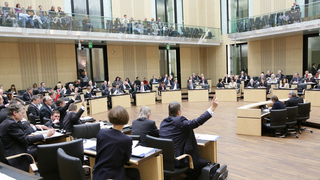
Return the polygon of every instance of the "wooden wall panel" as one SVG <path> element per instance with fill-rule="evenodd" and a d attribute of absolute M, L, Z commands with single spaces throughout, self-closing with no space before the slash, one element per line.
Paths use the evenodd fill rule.
<path fill-rule="evenodd" d="M 43 10 L 47 10 L 51 9 L 51 6 L 55 6 L 57 12 L 57 8 L 59 5 L 62 9 L 63 11 L 63 0 L 25 0 L 21 1 L 11 0 L 5 0 L 9 3 L 9 7 L 15 7 L 17 3 L 20 3 L 21 7 L 25 7 L 23 8 L 27 9 L 27 7 L 31 5 L 33 10 L 34 9 L 37 10 L 39 5 L 42 5 L 43 9 Z M 6 1 L 2 1 L 1 4 L 1 6 L 4 6 L 4 2 Z"/>
<path fill-rule="evenodd" d="M 136 76 L 136 71 L 135 66 L 136 68 L 135 61 L 135 51 L 134 46 L 123 46 L 123 61 L 124 71 L 124 75 L 123 79 L 127 77 L 131 77 L 129 78 L 133 81 Z"/>
<path fill-rule="evenodd" d="M 146 46 L 137 46 L 135 47 L 136 51 L 135 57 L 136 59 L 136 76 L 139 76 L 140 80 L 142 81 L 145 76 L 148 80 L 149 77 L 147 77 L 148 73 L 147 72 L 147 61 L 146 56 L 147 58 L 146 50 Z"/>
<path fill-rule="evenodd" d="M 124 14 L 127 14 L 127 18 L 131 19 L 129 18 L 133 17 L 135 19 L 140 20 L 138 19 L 142 20 L 146 17 L 150 20 L 152 15 L 151 14 L 151 4 L 150 0 L 112 0 L 112 16 L 115 18 L 120 17 L 118 18 L 123 18 Z"/>
<path fill-rule="evenodd" d="M 272 60 L 272 52 L 273 54 L 272 47 L 272 39 L 266 39 L 268 40 L 263 40 L 261 44 L 261 69 L 264 73 L 265 72 L 270 69 L 271 70 L 273 66 Z M 259 74 L 256 75 L 260 75 L 260 72 Z"/>
<path fill-rule="evenodd" d="M 274 46 L 274 65 L 273 69 L 269 69 L 272 71 L 276 74 L 277 74 L 278 70 L 282 70 L 286 69 L 286 38 L 278 38 L 273 40 L 275 41 L 273 42 Z"/>
<path fill-rule="evenodd" d="M 148 70 L 147 75 L 148 80 L 150 80 L 154 74 L 157 78 L 160 76 L 160 72 L 159 55 L 159 48 L 156 46 L 149 46 L 151 47 L 146 47 L 147 69 Z"/>
<path fill-rule="evenodd" d="M 39 47 L 40 52 L 40 56 L 42 73 L 42 78 L 39 80 L 45 82 L 46 86 L 49 87 L 53 87 L 57 84 L 58 80 L 58 70 L 57 66 L 56 53 L 55 44 L 41 44 Z"/>
<path fill-rule="evenodd" d="M 75 45 L 73 44 L 55 44 L 56 54 L 57 65 L 58 73 L 58 81 L 60 81 L 64 83 L 69 82 L 75 81 L 77 79 L 77 75 L 76 58 Z"/>
<path fill-rule="evenodd" d="M 257 16 L 258 15 L 282 10 L 291 8 L 291 5 L 292 7 L 294 1 L 290 0 L 268 0 L 270 1 L 262 0 L 253 0 L 253 16 Z"/>

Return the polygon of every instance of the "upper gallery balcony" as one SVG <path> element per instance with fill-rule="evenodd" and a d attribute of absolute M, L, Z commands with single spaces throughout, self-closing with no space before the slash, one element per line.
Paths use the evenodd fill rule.
<path fill-rule="evenodd" d="M 291 8 L 283 10 L 246 18 L 238 19 L 234 20 L 230 22 L 230 33 L 228 36 L 233 40 L 238 41 L 252 39 L 263 38 L 288 35 L 303 34 L 303 31 L 309 30 L 307 31 L 318 30 L 320 27 L 320 2 L 303 5 L 296 8 Z"/>
<path fill-rule="evenodd" d="M 50 11 L 43 11 L 19 8 L 5 7 L 0 7 L 0 37 L 13 37 L 34 38 L 57 39 L 71 39 L 78 40 L 78 39 L 87 40 L 112 41 L 146 43 L 165 43 L 188 44 L 214 46 L 220 45 L 221 41 L 221 32 L 220 28 L 185 25 L 151 20 L 152 21 L 141 20 L 114 18 L 99 16 L 88 15 Z"/>

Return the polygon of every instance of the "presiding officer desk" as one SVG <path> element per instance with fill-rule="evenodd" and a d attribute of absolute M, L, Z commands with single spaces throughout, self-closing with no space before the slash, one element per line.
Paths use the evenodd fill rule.
<path fill-rule="evenodd" d="M 262 119 L 270 114 L 269 111 L 263 111 L 259 108 L 262 106 L 268 105 L 268 107 L 272 107 L 273 103 L 270 99 L 270 101 L 266 101 L 250 104 L 237 108 L 237 134 L 248 135 L 261 136 L 262 134 Z M 280 99 L 279 101 L 284 102 L 288 100 L 288 98 L 284 99 Z"/>
<path fill-rule="evenodd" d="M 266 101 L 267 89 L 265 88 L 244 88 L 244 101 L 247 102 L 255 102 Z"/>
<path fill-rule="evenodd" d="M 235 88 L 226 88 L 222 89 L 216 89 L 215 91 L 216 95 L 219 99 L 219 101 L 224 102 L 237 102 L 237 89 Z"/>
<path fill-rule="evenodd" d="M 125 93 L 125 94 L 110 95 L 112 104 L 112 108 L 119 105 L 120 106 L 125 107 L 123 108 L 127 108 L 131 107 L 131 103 L 130 94 Z"/>
<path fill-rule="evenodd" d="M 157 91 L 147 91 L 143 92 L 137 91 L 135 94 L 136 102 L 136 106 L 152 105 L 155 104 L 156 92 Z"/>
<path fill-rule="evenodd" d="M 209 96 L 208 89 L 189 89 L 188 92 L 188 102 L 207 102 L 209 100 Z"/>
<path fill-rule="evenodd" d="M 283 99 L 288 98 L 288 95 L 290 91 L 295 91 L 297 95 L 297 89 L 293 88 L 275 88 L 272 90 L 272 94 L 277 96 L 279 100 L 280 99 Z"/>
<path fill-rule="evenodd" d="M 311 102 L 311 106 L 315 106 L 320 107 L 320 89 L 309 89 L 305 91 L 305 101 L 307 102 Z"/>
<path fill-rule="evenodd" d="M 182 101 L 181 94 L 181 90 L 167 90 L 165 91 L 161 91 L 161 97 L 162 95 L 161 99 L 162 103 L 169 103 L 173 101 L 177 101 L 180 102 Z"/>

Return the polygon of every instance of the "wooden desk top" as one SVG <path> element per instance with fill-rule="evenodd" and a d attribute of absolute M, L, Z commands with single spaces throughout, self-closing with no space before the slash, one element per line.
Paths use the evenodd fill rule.
<path fill-rule="evenodd" d="M 31 174 L 21 170 L 5 164 L 4 163 L 0 162 L 0 172 L 1 173 L 8 176 L 14 179 L 32 180 L 38 180 L 43 179 L 42 177 Z M 2 176 L 0 173 L 0 180 L 1 179 L 6 179 L 6 177 L 2 177 Z"/>
<path fill-rule="evenodd" d="M 188 89 L 188 91 L 203 90 L 207 90 L 208 92 L 208 89 L 200 88 L 198 89 Z"/>
<path fill-rule="evenodd" d="M 242 106 L 236 109 L 258 109 L 260 106 L 272 104 L 274 103 L 270 100 L 268 101 L 266 101 L 254 103 L 243 106 Z M 284 102 L 288 100 L 290 98 L 285 98 L 287 99 L 281 99 L 278 101 Z"/>
<path fill-rule="evenodd" d="M 139 94 L 148 93 L 156 93 L 156 91 L 143 91 L 145 92 L 138 91 L 134 92 L 137 93 L 141 93 Z"/>
<path fill-rule="evenodd" d="M 108 96 L 114 97 L 118 96 L 131 95 L 127 93 L 123 93 L 121 94 L 112 94 Z"/>

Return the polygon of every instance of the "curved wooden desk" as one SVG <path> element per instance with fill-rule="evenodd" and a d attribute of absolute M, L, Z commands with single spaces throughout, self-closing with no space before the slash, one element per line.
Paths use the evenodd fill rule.
<path fill-rule="evenodd" d="M 189 89 L 188 92 L 188 102 L 207 102 L 209 100 L 209 96 L 208 89 Z"/>
<path fill-rule="evenodd" d="M 237 102 L 237 98 L 238 94 L 237 93 L 237 89 L 233 88 L 226 88 L 224 89 L 216 89 L 215 91 L 216 95 L 219 99 L 219 101 L 224 102 Z"/>
<path fill-rule="evenodd" d="M 267 89 L 265 88 L 244 88 L 244 101 L 249 102 L 256 102 L 265 101 L 266 99 Z"/>
<path fill-rule="evenodd" d="M 278 98 L 279 99 L 283 99 L 288 98 L 288 95 L 290 91 L 295 91 L 297 95 L 297 89 L 293 88 L 274 88 L 272 91 L 272 95 L 276 95 Z"/>
<path fill-rule="evenodd" d="M 273 104 L 274 103 L 271 101 L 264 101 L 262 102 L 261 102 L 250 104 L 237 108 L 237 134 L 260 136 L 261 136 L 262 132 L 262 121 L 261 123 L 262 118 L 270 114 L 268 113 L 270 112 L 263 112 L 260 108 L 260 106 L 263 106 L 268 105 L 270 108 Z M 288 98 L 286 99 L 280 99 L 280 101 L 284 102 L 288 100 Z"/>
<path fill-rule="evenodd" d="M 162 91 L 161 94 L 162 98 L 161 96 L 162 102 L 163 104 L 173 102 L 171 101 L 176 101 L 180 102 L 182 101 L 181 94 L 181 90 L 169 90 L 165 91 Z"/>
<path fill-rule="evenodd" d="M 147 91 L 143 92 L 136 92 L 136 106 L 150 105 L 155 104 L 155 102 L 156 92 L 154 91 Z"/>
<path fill-rule="evenodd" d="M 320 107 L 320 89 L 308 89 L 310 90 L 306 90 L 305 93 L 305 101 L 307 102 L 311 102 L 311 106 L 315 106 Z"/>
<path fill-rule="evenodd" d="M 123 108 L 127 108 L 131 107 L 131 103 L 130 94 L 121 94 L 117 95 L 109 95 L 111 96 L 112 108 L 119 105 L 120 106 L 125 107 Z"/>

